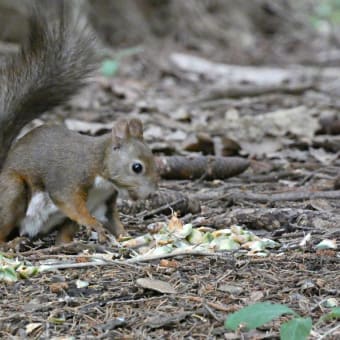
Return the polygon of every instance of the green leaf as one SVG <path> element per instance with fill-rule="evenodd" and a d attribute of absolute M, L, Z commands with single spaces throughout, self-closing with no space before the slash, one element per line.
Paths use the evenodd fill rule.
<path fill-rule="evenodd" d="M 188 223 L 188 224 L 183 225 L 182 229 L 178 230 L 177 229 L 174 233 L 174 236 L 180 238 L 184 239 L 185 238 L 192 233 L 193 229 L 193 228 L 192 224 Z"/>
<path fill-rule="evenodd" d="M 124 57 L 129 56 L 140 53 L 143 51 L 143 48 L 136 46 L 138 47 L 133 47 L 124 49 L 117 53 L 116 58 L 119 60 Z"/>
<path fill-rule="evenodd" d="M 254 329 L 284 314 L 292 314 L 297 315 L 293 310 L 288 307 L 284 305 L 278 304 L 273 304 L 269 302 L 264 302 L 262 303 L 257 303 L 243 308 L 237 312 L 233 313 L 226 319 L 225 324 L 225 328 L 232 330 L 236 330 L 241 326 L 245 327 L 248 330 Z"/>
<path fill-rule="evenodd" d="M 103 75 L 108 77 L 111 76 L 115 75 L 117 71 L 119 66 L 119 62 L 118 61 L 113 59 L 114 60 L 104 60 L 102 63 L 101 68 L 101 72 Z"/>
<path fill-rule="evenodd" d="M 188 236 L 188 241 L 192 244 L 199 244 L 203 242 L 204 234 L 204 233 L 194 228 Z"/>
<path fill-rule="evenodd" d="M 229 238 L 223 237 L 219 237 L 221 238 L 217 238 L 211 242 L 211 246 L 213 246 L 218 250 L 228 250 L 226 251 L 236 250 L 240 248 L 240 244 Z"/>
<path fill-rule="evenodd" d="M 22 265 L 16 269 L 17 272 L 19 277 L 23 279 L 26 279 L 35 275 L 39 273 L 39 267 L 29 266 Z"/>
<path fill-rule="evenodd" d="M 333 9 L 330 3 L 327 3 L 326 2 L 319 4 L 316 8 L 316 13 L 317 15 L 325 18 L 325 17 L 327 18 L 331 16 Z"/>
<path fill-rule="evenodd" d="M 211 232 L 208 232 L 204 233 L 203 240 L 202 238 L 202 243 L 210 243 L 214 238 Z"/>
<path fill-rule="evenodd" d="M 328 314 L 333 316 L 331 317 L 333 318 L 340 318 L 340 307 L 335 307 L 337 308 L 332 309 L 330 313 Z"/>
<path fill-rule="evenodd" d="M 52 323 L 56 325 L 60 325 L 64 323 L 66 322 L 64 321 L 66 321 L 64 317 L 59 317 L 61 318 L 55 317 L 50 317 L 49 319 L 48 317 L 48 322 Z"/>
<path fill-rule="evenodd" d="M 334 319 L 340 319 L 340 307 L 337 307 L 333 308 L 330 312 L 325 315 L 321 317 L 320 321 L 324 321 Z"/>
<path fill-rule="evenodd" d="M 16 282 L 18 279 L 17 273 L 13 267 L 3 266 L 5 267 L 0 267 L 0 281 L 4 281 L 9 283 L 12 282 Z"/>
<path fill-rule="evenodd" d="M 336 297 L 330 297 L 332 298 L 328 298 L 322 301 L 322 306 L 326 307 L 327 308 L 333 308 L 338 307 L 338 301 Z"/>
<path fill-rule="evenodd" d="M 312 322 L 311 318 L 295 318 L 281 325 L 280 334 L 280 339 L 283 340 L 302 340 L 307 339 L 311 331 L 312 327 Z"/>
<path fill-rule="evenodd" d="M 317 249 L 337 249 L 337 247 L 336 240 L 324 239 L 326 240 L 323 240 L 318 244 L 316 246 Z"/>

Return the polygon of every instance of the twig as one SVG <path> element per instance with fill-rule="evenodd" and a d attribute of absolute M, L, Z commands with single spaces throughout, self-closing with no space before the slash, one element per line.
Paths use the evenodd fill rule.
<path fill-rule="evenodd" d="M 215 85 L 201 93 L 198 97 L 191 101 L 186 104 L 194 104 L 212 100 L 216 100 L 226 98 L 239 98 L 246 97 L 259 96 L 267 94 L 278 93 L 294 94 L 295 95 L 300 94 L 308 90 L 315 88 L 315 85 L 311 82 L 305 82 L 307 83 L 292 84 L 294 85 L 280 83 L 267 85 L 268 84 L 227 84 L 229 85 L 221 84 Z"/>
<path fill-rule="evenodd" d="M 101 260 L 96 259 L 96 261 L 87 262 L 73 263 L 65 263 L 57 264 L 43 265 L 39 266 L 39 271 L 42 272 L 53 271 L 62 269 L 83 268 L 87 267 L 106 266 L 119 266 L 123 265 L 130 266 L 134 268 L 136 268 L 136 266 L 132 264 L 134 263 L 129 263 L 128 261 L 116 260 L 109 261 Z"/>
<path fill-rule="evenodd" d="M 27 256 L 40 254 L 61 253 L 59 252 L 71 251 L 75 252 L 81 250 L 100 251 L 104 252 L 104 247 L 100 245 L 96 244 L 86 244 L 81 241 L 73 241 L 73 242 L 66 244 L 62 244 L 41 249 L 35 249 L 17 253 L 14 255 L 23 256 Z"/>
<path fill-rule="evenodd" d="M 187 296 L 181 296 L 177 297 L 179 298 L 208 305 L 213 308 L 220 311 L 227 312 L 231 312 L 235 311 L 235 308 L 233 307 L 228 307 L 225 305 L 220 304 L 209 301 L 198 296 L 194 296 L 191 295 Z"/>
<path fill-rule="evenodd" d="M 336 331 L 336 330 L 340 328 L 340 324 L 338 324 L 338 325 L 334 327 L 322 335 L 319 339 L 319 340 L 324 339 L 329 335 Z"/>
<path fill-rule="evenodd" d="M 213 252 L 205 251 L 199 249 L 189 248 L 184 249 L 180 249 L 176 250 L 170 253 L 151 255 L 142 255 L 132 258 L 125 260 L 114 260 L 110 261 L 98 260 L 89 262 L 73 263 L 67 263 L 46 265 L 42 265 L 38 268 L 41 272 L 52 271 L 62 269 L 81 268 L 88 267 L 118 265 L 131 265 L 134 263 L 149 261 L 166 258 L 178 256 L 190 255 L 203 256 L 223 256 L 223 254 Z"/>
<path fill-rule="evenodd" d="M 209 303 L 205 303 L 203 304 L 205 308 L 206 308 L 209 313 L 215 320 L 220 322 L 221 320 L 222 319 L 218 317 L 211 308 L 210 309 Z"/>
<path fill-rule="evenodd" d="M 75 263 L 65 263 L 59 264 L 43 265 L 39 266 L 39 271 L 41 272 L 52 271 L 62 269 L 81 268 L 95 266 L 101 266 L 117 264 L 115 261 L 104 261 L 100 260 L 100 261 L 87 262 Z"/>
<path fill-rule="evenodd" d="M 260 194 L 249 192 L 237 192 L 227 193 L 220 198 L 230 198 L 236 200 L 241 200 L 258 202 L 263 203 L 269 202 L 286 201 L 296 201 L 316 199 L 340 199 L 340 190 L 331 190 L 329 191 L 324 191 L 308 192 L 304 191 L 267 194 Z"/>
<path fill-rule="evenodd" d="M 137 217 L 141 217 L 147 219 L 145 218 L 151 217 L 157 214 L 164 212 L 164 210 L 168 209 L 180 203 L 182 203 L 186 200 L 185 199 L 184 197 L 171 202 L 165 204 L 157 208 L 150 211 L 145 212 L 145 211 L 142 212 L 137 214 Z"/>
<path fill-rule="evenodd" d="M 220 256 L 221 258 L 225 254 L 212 252 L 193 248 L 183 248 L 185 249 L 181 249 L 175 250 L 169 253 L 162 254 L 146 255 L 142 255 L 126 260 L 126 262 L 131 263 L 149 261 L 166 258 L 180 256 L 186 255 L 205 256 Z"/>

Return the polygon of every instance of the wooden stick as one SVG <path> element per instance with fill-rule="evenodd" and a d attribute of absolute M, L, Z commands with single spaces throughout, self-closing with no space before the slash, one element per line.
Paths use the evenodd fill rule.
<path fill-rule="evenodd" d="M 122 260 L 115 260 L 111 261 L 99 260 L 89 262 L 73 263 L 67 263 L 46 265 L 42 265 L 38 268 L 40 272 L 52 271 L 56 270 L 65 269 L 79 268 L 100 266 L 121 265 L 130 264 L 149 261 L 166 258 L 178 256 L 190 255 L 203 256 L 223 256 L 225 254 L 206 251 L 199 249 L 195 249 L 195 247 L 188 248 L 175 250 L 170 253 L 151 255 L 141 255 L 124 261 Z"/>

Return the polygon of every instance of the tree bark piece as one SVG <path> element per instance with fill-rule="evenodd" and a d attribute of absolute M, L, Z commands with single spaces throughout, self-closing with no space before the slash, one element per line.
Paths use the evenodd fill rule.
<path fill-rule="evenodd" d="M 134 202 L 132 203 L 129 201 L 121 201 L 119 204 L 119 210 L 125 214 L 136 215 L 141 216 L 145 218 L 151 217 L 157 214 L 161 214 L 168 215 L 175 211 L 181 216 L 183 216 L 189 213 L 195 214 L 200 212 L 201 209 L 199 201 L 191 197 L 180 192 L 167 190 L 168 191 L 160 190 L 150 196 L 147 200 Z"/>
<path fill-rule="evenodd" d="M 214 157 L 210 156 L 206 157 L 202 156 L 192 157 L 173 156 L 171 157 L 161 157 L 157 159 L 157 164 L 161 178 L 169 180 L 183 180 L 188 179 L 190 180 L 203 178 L 207 180 L 224 179 L 237 175 L 245 171 L 249 166 L 249 161 L 240 157 Z"/>
<path fill-rule="evenodd" d="M 331 190 L 327 191 L 294 191 L 279 193 L 274 193 L 268 194 L 248 192 L 235 191 L 231 193 L 226 193 L 223 198 L 228 198 L 236 200 L 241 200 L 257 202 L 262 203 L 276 202 L 285 201 L 299 201 L 315 199 L 340 199 L 340 190 Z"/>
<path fill-rule="evenodd" d="M 340 216 L 331 212 L 317 211 L 305 209 L 287 208 L 238 208 L 233 210 L 224 216 L 216 217 L 216 225 L 218 227 L 224 228 L 228 225 L 236 224 L 245 225 L 250 229 L 263 229 L 271 231 L 283 228 L 287 231 L 294 230 L 297 226 L 301 228 L 305 227 L 312 230 L 322 229 L 325 230 L 336 228 L 340 222 Z M 218 223 L 217 219 L 219 219 L 221 223 Z"/>
<path fill-rule="evenodd" d="M 306 81 L 308 82 L 301 81 L 300 83 L 292 84 L 281 83 L 275 84 L 262 84 L 258 85 L 256 84 L 219 84 L 218 86 L 214 85 L 209 88 L 204 90 L 198 97 L 188 103 L 193 104 L 212 100 L 216 100 L 226 98 L 233 98 L 252 97 L 275 93 L 296 94 L 294 95 L 300 94 L 308 90 L 313 89 L 313 81 Z"/>

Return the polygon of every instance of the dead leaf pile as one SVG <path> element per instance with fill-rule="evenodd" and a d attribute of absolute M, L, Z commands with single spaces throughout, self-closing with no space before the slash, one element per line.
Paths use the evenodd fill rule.
<path fill-rule="evenodd" d="M 252 256 L 267 256 L 270 249 L 279 247 L 279 243 L 266 238 L 261 238 L 237 225 L 234 225 L 229 228 L 217 230 L 205 227 L 195 228 L 190 223 L 185 224 L 174 214 L 168 223 L 164 222 L 160 222 L 150 227 L 153 231 L 138 237 L 126 240 L 122 242 L 123 246 L 137 250 L 138 253 L 146 256 L 161 256 L 165 254 L 170 254 L 174 251 L 189 249 L 193 249 L 211 252 L 222 251 L 230 251 L 237 250 L 241 248 L 248 250 L 247 255 Z"/>

